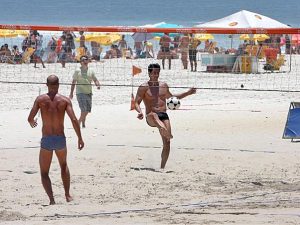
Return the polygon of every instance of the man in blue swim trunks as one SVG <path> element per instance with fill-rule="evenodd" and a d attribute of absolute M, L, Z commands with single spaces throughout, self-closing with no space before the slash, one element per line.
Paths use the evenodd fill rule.
<path fill-rule="evenodd" d="M 85 146 L 82 138 L 79 124 L 72 107 L 72 104 L 69 98 L 58 93 L 59 83 L 58 77 L 54 75 L 50 75 L 47 79 L 48 93 L 40 95 L 36 99 L 28 117 L 28 121 L 32 128 L 37 126 L 37 120 L 34 118 L 40 109 L 43 126 L 42 127 L 42 133 L 41 146 L 39 160 L 42 184 L 50 200 L 50 205 L 56 204 L 53 195 L 51 181 L 49 177 L 49 171 L 54 150 L 61 168 L 61 175 L 65 192 L 66 201 L 69 202 L 73 200 L 69 192 L 70 186 L 70 175 L 67 163 L 67 153 L 66 140 L 64 132 L 64 117 L 66 112 L 71 120 L 74 129 L 78 138 L 78 149 L 80 150 Z"/>
<path fill-rule="evenodd" d="M 171 131 L 171 127 L 170 123 L 169 118 L 166 112 L 166 99 L 174 96 L 180 99 L 185 97 L 196 93 L 196 89 L 192 88 L 187 91 L 183 93 L 174 95 L 170 93 L 168 85 L 164 82 L 158 81 L 160 70 L 160 64 L 150 64 L 148 67 L 149 81 L 140 85 L 137 91 L 135 102 L 135 108 L 138 113 L 137 119 L 143 120 L 144 116 L 140 107 L 142 100 L 145 106 L 146 121 L 150 127 L 158 127 L 163 143 L 163 147 L 161 157 L 161 169 L 165 168 L 166 163 L 168 159 L 170 151 L 170 139 L 173 138 Z"/>

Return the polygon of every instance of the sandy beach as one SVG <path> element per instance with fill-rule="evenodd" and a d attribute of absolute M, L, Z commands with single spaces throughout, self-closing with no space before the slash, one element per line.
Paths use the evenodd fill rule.
<path fill-rule="evenodd" d="M 160 171 L 161 140 L 157 130 L 148 126 L 145 121 L 138 120 L 136 111 L 129 111 L 132 79 L 131 74 L 132 65 L 141 66 L 143 73 L 133 78 L 134 92 L 139 84 L 147 80 L 146 68 L 151 60 L 125 60 L 121 59 L 90 63 L 103 87 L 99 91 L 94 87 L 93 109 L 87 120 L 87 128 L 82 130 L 83 136 L 86 146 L 81 152 L 76 149 L 77 139 L 68 117 L 65 121 L 65 129 L 68 146 L 68 160 L 71 176 L 71 193 L 75 200 L 66 204 L 57 159 L 53 158 L 50 175 L 57 204 L 53 206 L 48 206 L 48 199 L 40 180 L 38 159 L 41 134 L 41 123 L 33 130 L 27 122 L 27 116 L 35 98 L 40 92 L 44 94 L 47 90 L 45 84 L 33 84 L 19 83 L 15 84 L 1 83 L 0 136 L 0 224 L 20 225 L 61 224 L 67 225 L 76 224 L 237 224 L 300 224 L 300 171 L 299 144 L 282 138 L 290 102 L 300 100 L 298 92 L 227 90 L 225 89 L 239 89 L 241 84 L 250 89 L 282 89 L 293 90 L 298 84 L 297 75 L 299 68 L 293 68 L 292 73 L 230 74 L 216 74 L 204 73 L 205 68 L 199 67 L 199 72 L 194 73 L 183 71 L 179 60 L 174 60 L 172 70 L 161 70 L 161 80 L 167 81 L 173 94 L 187 89 L 175 87 L 199 87 L 198 93 L 182 100 L 180 110 L 168 111 L 172 125 L 174 139 L 171 143 L 171 153 L 165 169 Z M 59 75 L 61 83 L 70 83 L 74 70 L 78 64 L 67 64 L 67 69 L 62 69 L 60 64 L 46 64 L 47 69 L 34 69 L 32 64 L 12 65 L 0 64 L 1 81 L 22 82 L 45 82 L 47 76 L 53 73 Z M 69 95 L 70 85 L 60 85 L 61 94 Z M 79 115 L 78 103 L 73 99 L 74 111 Z M 299 58 L 295 58 L 296 66 L 300 64 Z"/>

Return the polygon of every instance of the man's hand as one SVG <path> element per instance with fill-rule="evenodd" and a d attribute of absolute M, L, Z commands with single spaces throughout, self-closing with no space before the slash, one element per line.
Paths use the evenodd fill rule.
<path fill-rule="evenodd" d="M 143 117 L 143 113 L 138 113 L 138 114 L 137 118 L 141 120 L 142 120 L 144 116 Z"/>
<path fill-rule="evenodd" d="M 81 150 L 83 149 L 84 145 L 84 143 L 82 139 L 78 139 L 78 149 Z"/>
<path fill-rule="evenodd" d="M 70 94 L 69 97 L 71 99 L 73 99 L 73 94 Z"/>
<path fill-rule="evenodd" d="M 31 124 L 30 122 L 30 126 L 33 128 L 37 126 L 38 125 L 37 121 L 37 117 Z"/>
<path fill-rule="evenodd" d="M 191 88 L 189 91 L 189 93 L 190 95 L 195 94 L 197 89 L 195 88 Z"/>

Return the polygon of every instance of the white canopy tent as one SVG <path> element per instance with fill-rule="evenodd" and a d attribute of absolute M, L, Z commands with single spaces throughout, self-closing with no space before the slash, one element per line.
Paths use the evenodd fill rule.
<path fill-rule="evenodd" d="M 289 26 L 285 24 L 273 19 L 263 15 L 245 10 L 241 10 L 243 11 L 240 11 L 220 19 L 215 20 L 208 22 L 196 25 L 195 27 L 202 28 L 236 28 L 244 29 L 251 28 L 256 28 L 260 29 L 267 28 L 290 28 Z M 230 35 L 231 39 L 231 49 L 232 47 L 233 35 Z M 291 68 L 291 59 L 290 61 L 290 70 Z"/>
<path fill-rule="evenodd" d="M 225 17 L 220 19 L 197 25 L 196 26 L 196 27 L 203 28 L 289 28 L 289 26 L 278 21 L 263 15 L 256 13 L 251 12 L 246 10 L 243 10 Z"/>

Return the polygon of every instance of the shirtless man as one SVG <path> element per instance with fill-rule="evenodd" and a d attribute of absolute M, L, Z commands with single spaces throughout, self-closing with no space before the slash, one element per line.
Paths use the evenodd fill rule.
<path fill-rule="evenodd" d="M 196 94 L 196 89 L 192 88 L 186 92 L 179 94 L 173 95 L 170 93 L 168 85 L 164 82 L 158 81 L 160 70 L 160 64 L 150 64 L 148 67 L 149 81 L 140 85 L 137 91 L 135 102 L 135 108 L 138 113 L 137 119 L 143 120 L 144 116 L 140 107 L 140 104 L 143 100 L 145 107 L 146 121 L 150 127 L 158 127 L 163 143 L 163 147 L 161 157 L 161 169 L 165 168 L 166 163 L 168 159 L 170 151 L 170 139 L 173 138 L 171 131 L 171 127 L 170 123 L 169 118 L 166 112 L 166 100 L 172 96 L 174 96 L 181 99 L 192 94 Z"/>
<path fill-rule="evenodd" d="M 164 35 L 160 38 L 160 42 L 159 43 L 161 46 L 161 52 L 162 62 L 163 70 L 165 67 L 165 59 L 168 59 L 169 63 L 169 69 L 171 69 L 171 58 L 170 49 L 170 45 L 172 41 L 168 34 L 169 33 L 164 33 Z"/>
<path fill-rule="evenodd" d="M 81 150 L 84 146 L 78 121 L 74 113 L 70 99 L 62 95 L 58 94 L 59 82 L 58 76 L 50 75 L 47 79 L 48 93 L 40 95 L 36 99 L 28 117 L 28 121 L 31 127 L 33 128 L 37 126 L 37 119 L 34 118 L 40 109 L 41 113 L 41 117 L 43 123 L 42 130 L 41 148 L 40 151 L 39 160 L 42 184 L 50 200 L 50 205 L 56 204 L 53 195 L 51 181 L 49 177 L 49 171 L 54 150 L 59 162 L 61 170 L 61 175 L 65 192 L 66 201 L 69 202 L 73 200 L 69 193 L 70 185 L 70 175 L 67 163 L 67 153 L 66 140 L 64 132 L 64 117 L 66 111 L 70 118 L 74 129 L 78 138 L 78 149 Z"/>
<path fill-rule="evenodd" d="M 188 56 L 189 46 L 189 42 L 190 42 L 188 34 L 186 34 L 188 33 L 184 34 L 184 36 L 180 38 L 179 44 L 179 48 L 181 53 L 181 58 L 184 69 L 187 69 L 188 67 Z"/>

